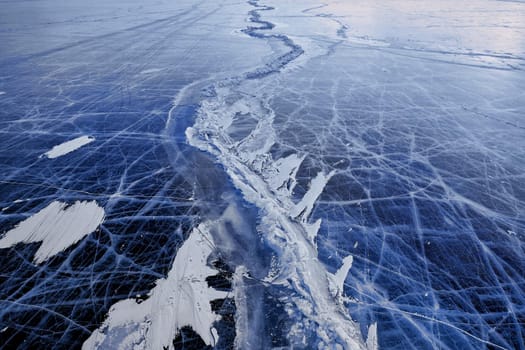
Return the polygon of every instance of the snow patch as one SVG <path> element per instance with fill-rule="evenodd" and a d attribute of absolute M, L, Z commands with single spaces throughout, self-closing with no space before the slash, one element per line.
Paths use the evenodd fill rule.
<path fill-rule="evenodd" d="M 154 289 L 148 294 L 149 298 L 139 304 L 133 299 L 124 300 L 113 305 L 105 322 L 100 328 L 93 332 L 89 339 L 84 343 L 82 349 L 116 348 L 121 349 L 173 349 L 172 343 L 181 327 L 189 326 L 198 333 L 206 344 L 214 346 L 218 339 L 218 334 L 212 324 L 221 317 L 212 312 L 210 302 L 215 299 L 225 298 L 228 293 L 209 288 L 206 281 L 206 277 L 216 274 L 215 270 L 207 266 L 207 260 L 214 246 L 206 224 L 202 224 L 190 233 L 190 235 L 178 251 L 172 267 L 166 278 L 158 280 Z"/>
<path fill-rule="evenodd" d="M 55 146 L 49 151 L 41 155 L 53 159 L 65 155 L 78 149 L 94 141 L 96 138 L 89 136 L 82 136 L 77 138 L 76 138 Z"/>
<path fill-rule="evenodd" d="M 150 68 L 152 69 L 147 69 L 140 72 L 140 74 L 149 74 L 158 72 L 163 70 L 163 68 Z"/>
<path fill-rule="evenodd" d="M 0 248 L 8 248 L 20 243 L 24 243 L 43 242 L 34 257 L 34 262 L 38 264 L 43 262 L 81 240 L 83 238 L 94 231 L 103 221 L 105 214 L 104 209 L 98 205 L 96 201 L 78 201 L 71 205 L 58 201 L 54 201 L 45 208 L 27 219 L 21 222 L 14 228 L 7 232 L 0 241 Z"/>

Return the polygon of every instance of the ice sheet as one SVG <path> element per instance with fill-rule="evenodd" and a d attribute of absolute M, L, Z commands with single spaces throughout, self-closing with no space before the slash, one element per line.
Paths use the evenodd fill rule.
<path fill-rule="evenodd" d="M 57 11 L 56 0 L 4 3 L 0 12 L 0 92 L 0 131 L 0 222 L 6 230 L 35 217 L 51 203 L 97 202 L 106 216 L 97 228 L 52 258 L 33 265 L 39 243 L 8 245 L 0 253 L 0 328 L 6 347 L 29 349 L 41 347 L 78 348 L 91 335 L 86 347 L 113 348 L 148 347 L 202 348 L 209 344 L 216 349 L 320 348 L 341 349 L 524 349 L 524 178 L 525 4 L 518 1 L 473 0 L 460 5 L 453 0 L 331 1 L 170 1 L 142 2 L 119 0 L 111 2 L 71 0 Z M 86 147 L 52 159 L 40 156 L 54 145 L 74 149 L 79 134 L 96 138 L 96 147 Z M 193 237 L 204 222 L 211 246 Z M 200 261 L 186 266 L 184 257 Z"/>

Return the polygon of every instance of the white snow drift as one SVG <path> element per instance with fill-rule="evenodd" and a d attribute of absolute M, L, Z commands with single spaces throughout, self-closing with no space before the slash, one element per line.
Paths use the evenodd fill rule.
<path fill-rule="evenodd" d="M 205 278 L 218 272 L 207 266 L 207 260 L 214 247 L 206 225 L 201 224 L 198 228 L 194 229 L 177 253 L 175 260 L 167 278 L 159 280 L 154 288 L 149 294 L 149 298 L 139 304 L 133 299 L 129 299 L 118 302 L 110 309 L 109 316 L 101 327 L 95 331 L 83 345 L 83 349 L 173 349 L 172 341 L 182 327 L 189 326 L 200 335 L 203 341 L 208 345 L 215 345 L 218 339 L 218 335 L 212 324 L 221 317 L 211 311 L 210 301 L 226 297 L 228 293 L 209 288 Z"/>
<path fill-rule="evenodd" d="M 15 245 L 19 243 L 26 243 L 43 242 L 34 257 L 34 262 L 39 264 L 60 252 L 66 249 L 94 231 L 103 221 L 105 214 L 104 209 L 98 205 L 96 201 L 78 201 L 69 207 L 67 203 L 55 201 L 46 207 L 32 216 L 21 222 L 14 228 L 7 232 L 0 241 L 0 248 L 7 248 Z"/>
<path fill-rule="evenodd" d="M 83 136 L 76 138 L 55 146 L 47 152 L 42 155 L 46 157 L 53 159 L 67 154 L 76 150 L 94 141 L 96 138 L 89 136 Z"/>

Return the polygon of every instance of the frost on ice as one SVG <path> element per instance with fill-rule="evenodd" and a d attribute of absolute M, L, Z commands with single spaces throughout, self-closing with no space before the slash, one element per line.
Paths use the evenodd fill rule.
<path fill-rule="evenodd" d="M 98 205 L 96 201 L 78 201 L 71 205 L 58 201 L 54 201 L 45 208 L 17 225 L 17 226 L 6 233 L 4 237 L 0 240 L 0 248 L 8 248 L 19 243 L 26 243 L 43 242 L 34 257 L 34 262 L 38 264 L 43 262 L 81 240 L 82 238 L 91 233 L 102 223 L 105 215 L 104 209 Z"/>

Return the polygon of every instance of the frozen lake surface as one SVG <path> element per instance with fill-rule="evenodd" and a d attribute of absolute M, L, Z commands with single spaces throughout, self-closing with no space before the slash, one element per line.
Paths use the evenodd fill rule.
<path fill-rule="evenodd" d="M 0 348 L 4 349 L 400 349 L 525 349 L 525 2 L 486 0 L 453 1 L 377 0 L 278 1 L 170 0 L 148 1 L 0 1 Z"/>

